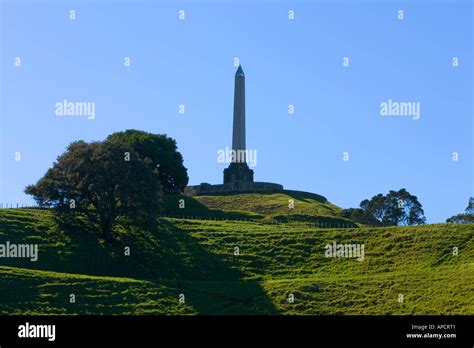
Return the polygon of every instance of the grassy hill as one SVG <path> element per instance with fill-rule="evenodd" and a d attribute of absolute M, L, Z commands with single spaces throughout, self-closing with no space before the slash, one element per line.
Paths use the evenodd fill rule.
<path fill-rule="evenodd" d="M 110 244 L 97 241 L 93 234 L 77 228 L 66 227 L 48 210 L 0 209 L 0 243 L 37 243 L 39 247 L 39 261 L 0 258 L 0 314 L 284 314 L 474 314 L 474 225 L 458 225 L 444 224 L 413 227 L 322 229 L 299 222 L 267 224 L 267 216 L 281 216 L 284 197 L 272 197 L 269 210 L 258 209 L 258 200 L 248 200 L 247 194 L 237 205 L 242 212 L 262 214 L 264 218 L 247 221 L 215 221 L 163 218 L 157 227 L 149 230 L 120 226 L 116 229 L 117 240 Z M 341 243 L 360 243 L 365 245 L 365 261 L 347 258 L 325 258 L 324 246 L 334 241 Z M 210 210 L 214 204 L 222 210 L 233 208 L 207 201 L 205 207 Z M 297 214 L 310 214 L 312 210 L 302 204 Z M 68 303 L 71 292 L 76 295 L 76 304 Z M 130 247 L 131 256 L 124 256 L 124 247 Z M 185 303 L 179 303 L 179 294 L 185 294 Z M 287 301 L 290 294 L 295 296 L 294 304 Z M 458 247 L 459 255 L 453 255 L 453 247 Z M 403 294 L 404 302 L 398 302 L 398 294 Z M 234 254 L 237 246 L 240 254 Z M 315 202 L 302 202 L 309 205 Z"/>
<path fill-rule="evenodd" d="M 135 279 L 119 277 L 101 277 L 85 275 L 52 272 L 0 266 L 1 283 L 0 288 L 1 303 L 0 308 L 0 314 L 36 315 L 47 314 L 139 314 L 160 314 L 165 313 L 173 315 L 196 313 L 191 307 L 185 304 L 180 304 L 172 299 L 177 291 L 176 282 L 167 282 L 163 281 L 158 284 L 153 282 Z M 70 303 L 70 294 L 77 296 L 76 303 Z"/>
<path fill-rule="evenodd" d="M 253 194 L 249 193 L 230 195 L 198 196 L 192 197 L 177 195 L 165 196 L 165 214 L 175 217 L 194 217 L 247 220 L 267 220 L 285 222 L 291 222 L 296 221 L 319 224 L 326 226 L 358 226 L 351 221 L 340 217 L 341 208 L 329 202 L 321 196 L 294 191 L 288 191 L 283 193 L 265 194 Z M 180 199 L 184 200 L 184 208 L 179 207 Z M 293 205 L 290 209 L 290 201 Z"/>
<path fill-rule="evenodd" d="M 296 214 L 314 216 L 335 216 L 343 210 L 327 201 L 317 200 L 313 198 L 301 196 L 292 195 L 284 193 L 264 194 L 252 194 L 248 193 L 246 194 L 206 196 L 195 196 L 194 198 L 206 206 L 213 209 L 221 209 L 225 211 L 229 211 L 236 210 L 246 212 L 250 212 L 266 216 L 274 216 L 292 214 Z M 294 200 L 294 208 L 289 210 L 289 204 L 290 200 Z"/>

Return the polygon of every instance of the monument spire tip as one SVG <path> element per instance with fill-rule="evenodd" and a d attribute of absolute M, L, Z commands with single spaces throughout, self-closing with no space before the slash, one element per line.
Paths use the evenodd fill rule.
<path fill-rule="evenodd" d="M 239 66 L 236 72 L 236 75 L 240 75 L 245 76 L 245 75 L 242 68 L 240 64 L 239 65 Z"/>

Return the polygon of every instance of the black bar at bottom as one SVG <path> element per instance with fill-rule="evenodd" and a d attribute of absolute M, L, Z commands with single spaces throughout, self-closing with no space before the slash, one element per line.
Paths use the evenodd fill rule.
<path fill-rule="evenodd" d="M 269 344 L 273 343 L 286 344 L 374 344 L 445 345 L 464 345 L 472 347 L 474 343 L 474 316 L 453 316 L 449 317 L 433 316 L 253 316 L 183 316 L 177 317 L 155 316 L 1 316 L 0 321 L 0 347 L 12 344 L 49 343 L 74 344 L 249 344 Z M 55 325 L 55 338 L 52 343 L 46 338 L 19 338 L 20 325 Z M 418 337 L 406 335 L 421 335 Z"/>

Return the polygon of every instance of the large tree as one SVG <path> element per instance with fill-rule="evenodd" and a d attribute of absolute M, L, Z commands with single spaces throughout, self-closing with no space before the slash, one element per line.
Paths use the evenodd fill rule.
<path fill-rule="evenodd" d="M 114 133 L 107 138 L 108 141 L 113 140 L 120 140 L 130 144 L 141 157 L 149 160 L 151 168 L 159 168 L 159 177 L 165 192 L 170 192 L 183 191 L 189 181 L 187 170 L 183 164 L 183 158 L 181 154 L 177 149 L 176 141 L 170 138 L 165 135 L 148 133 L 143 131 L 135 130 L 125 130 L 127 131 Z"/>
<path fill-rule="evenodd" d="M 353 220 L 357 222 L 375 226 L 419 225 L 424 224 L 426 220 L 422 206 L 415 195 L 411 195 L 405 188 L 398 191 L 391 190 L 387 195 L 378 194 L 369 199 L 363 200 L 360 204 L 360 208 L 354 208 L 343 210 L 343 216 Z"/>
<path fill-rule="evenodd" d="M 159 202 L 161 187 L 157 171 L 151 169 L 150 164 L 143 160 L 129 144 L 114 140 L 112 141 L 87 143 L 83 141 L 76 141 L 69 145 L 66 152 L 62 154 L 44 176 L 34 185 L 28 186 L 25 190 L 26 194 L 31 194 L 40 206 L 53 206 L 59 211 L 73 214 L 82 213 L 94 223 L 100 226 L 98 234 L 101 238 L 108 239 L 113 238 L 112 229 L 117 217 L 122 216 L 136 220 L 154 219 L 159 210 Z"/>
<path fill-rule="evenodd" d="M 396 225 L 417 225 L 424 224 L 426 220 L 423 209 L 421 204 L 416 196 L 410 194 L 406 189 L 403 188 L 398 191 L 390 191 L 387 195 L 387 204 L 391 209 L 390 211 L 392 218 L 391 222 Z"/>

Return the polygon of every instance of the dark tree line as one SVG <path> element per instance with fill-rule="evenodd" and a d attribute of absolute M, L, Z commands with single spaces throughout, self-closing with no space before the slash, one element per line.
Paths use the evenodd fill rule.
<path fill-rule="evenodd" d="M 363 200 L 360 204 L 360 208 L 350 208 L 343 211 L 342 216 L 359 223 L 374 226 L 388 226 L 411 225 L 417 225 L 424 224 L 426 220 L 422 206 L 417 197 L 411 194 L 404 188 L 397 191 L 390 191 L 387 195 L 379 194 L 374 196 L 370 199 Z"/>
<path fill-rule="evenodd" d="M 162 191 L 181 190 L 186 186 L 188 179 L 181 154 L 177 150 L 175 141 L 163 135 L 156 135 L 139 131 L 130 130 L 109 136 L 105 141 L 87 143 L 83 141 L 73 142 L 39 181 L 34 185 L 26 187 L 25 192 L 33 196 L 40 206 L 54 207 L 57 212 L 75 217 L 85 217 L 92 223 L 98 226 L 98 235 L 104 239 L 113 239 L 113 227 L 119 217 L 123 217 L 135 223 L 141 224 L 155 219 L 160 210 Z"/>

